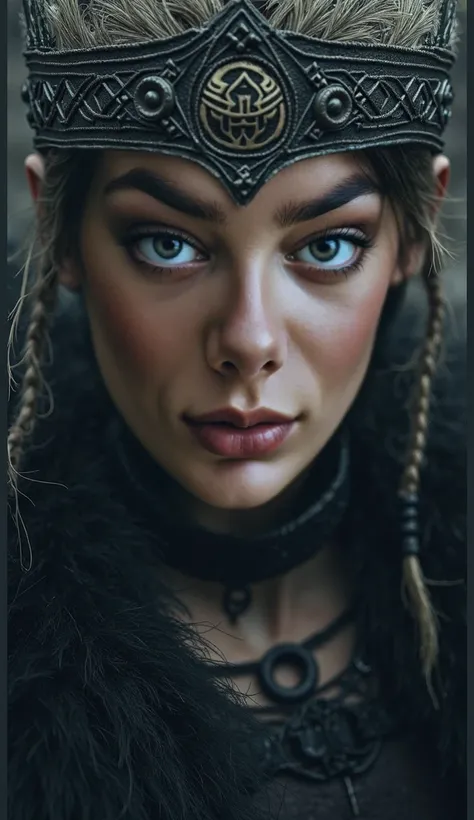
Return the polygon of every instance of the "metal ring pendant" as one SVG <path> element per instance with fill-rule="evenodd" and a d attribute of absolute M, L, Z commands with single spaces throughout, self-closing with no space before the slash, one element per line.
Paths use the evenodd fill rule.
<path fill-rule="evenodd" d="M 276 703 L 291 704 L 306 700 L 316 692 L 319 675 L 319 670 L 315 659 L 309 650 L 300 645 L 288 643 L 279 645 L 273 648 L 264 656 L 259 665 L 259 679 L 263 692 Z M 280 685 L 275 678 L 275 670 L 283 664 L 299 670 L 301 677 L 299 683 L 291 687 Z"/>

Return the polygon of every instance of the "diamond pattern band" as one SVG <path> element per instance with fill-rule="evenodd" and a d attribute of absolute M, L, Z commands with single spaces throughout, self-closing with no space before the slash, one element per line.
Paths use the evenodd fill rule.
<path fill-rule="evenodd" d="M 22 90 L 37 148 L 66 147 L 152 151 L 193 160 L 220 179 L 237 202 L 246 204 L 270 177 L 298 160 L 334 152 L 416 143 L 438 152 L 443 147 L 442 134 L 450 116 L 453 93 L 449 75 L 454 55 L 440 47 L 415 50 L 322 41 L 273 29 L 248 0 L 241 0 L 228 6 L 205 27 L 164 41 L 60 53 L 50 49 L 28 50 L 26 57 L 30 77 Z"/>

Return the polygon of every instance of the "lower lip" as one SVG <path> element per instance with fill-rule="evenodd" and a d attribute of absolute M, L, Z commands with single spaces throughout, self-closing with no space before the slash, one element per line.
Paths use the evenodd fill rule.
<path fill-rule="evenodd" d="M 213 454 L 229 458 L 249 458 L 267 454 L 276 450 L 288 437 L 294 426 L 294 422 L 280 424 L 262 424 L 247 428 L 238 428 L 223 424 L 193 424 L 189 425 L 191 431 L 202 446 Z"/>

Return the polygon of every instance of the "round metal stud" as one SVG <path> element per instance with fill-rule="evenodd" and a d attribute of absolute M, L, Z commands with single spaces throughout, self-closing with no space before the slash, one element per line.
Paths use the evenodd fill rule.
<path fill-rule="evenodd" d="M 454 100 L 454 94 L 453 89 L 449 80 L 445 80 L 439 92 L 438 97 L 441 115 L 445 125 L 448 123 L 452 115 L 451 107 Z"/>
<path fill-rule="evenodd" d="M 134 104 L 139 115 L 144 119 L 151 121 L 159 121 L 170 115 L 174 108 L 175 104 L 175 95 L 173 87 L 168 81 L 158 76 L 150 76 L 141 80 L 135 91 L 134 98 Z"/>
<path fill-rule="evenodd" d="M 447 89 L 444 94 L 443 97 L 443 104 L 447 106 L 452 104 L 454 100 L 454 95 L 452 90 L 451 89 Z"/>
<path fill-rule="evenodd" d="M 353 106 L 353 101 L 351 95 L 344 86 L 332 84 L 318 92 L 314 105 L 314 110 L 317 122 L 320 127 L 325 130 L 334 130 L 339 128 L 346 124 L 352 114 Z"/>
<path fill-rule="evenodd" d="M 338 119 L 344 111 L 344 104 L 343 100 L 339 97 L 333 97 L 327 102 L 326 111 L 329 116 L 333 119 Z"/>
<path fill-rule="evenodd" d="M 282 644 L 271 649 L 260 662 L 259 669 L 259 677 L 263 692 L 275 702 L 289 704 L 303 701 L 313 695 L 316 690 L 319 675 L 316 661 L 310 651 L 304 647 L 296 644 Z M 275 680 L 275 670 L 282 665 L 286 665 L 300 671 L 300 682 L 292 687 L 282 686 Z"/>
<path fill-rule="evenodd" d="M 453 103 L 454 99 L 454 95 L 452 87 L 447 79 L 443 84 L 440 93 L 440 100 L 441 104 L 445 106 L 449 106 Z"/>
<path fill-rule="evenodd" d="M 21 99 L 23 103 L 28 104 L 29 102 L 29 85 L 26 81 L 22 84 L 21 91 Z"/>

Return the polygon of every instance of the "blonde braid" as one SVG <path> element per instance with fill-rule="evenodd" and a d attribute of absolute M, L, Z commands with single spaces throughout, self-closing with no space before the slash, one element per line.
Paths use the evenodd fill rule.
<path fill-rule="evenodd" d="M 50 151 L 44 158 L 44 175 L 37 204 L 37 222 L 35 232 L 23 271 L 21 294 L 12 318 L 9 345 L 9 359 L 13 358 L 11 352 L 18 327 L 26 302 L 31 309 L 26 330 L 22 359 L 9 369 L 12 382 L 12 370 L 22 367 L 23 373 L 19 388 L 20 397 L 14 420 L 8 434 L 8 476 L 11 493 L 16 496 L 19 474 L 27 440 L 31 437 L 37 421 L 37 410 L 44 383 L 42 368 L 45 351 L 48 343 L 48 335 L 59 291 L 59 272 L 69 238 L 66 228 L 66 215 L 73 213 L 73 206 L 67 196 L 68 185 L 73 189 L 77 179 L 71 177 L 79 165 L 83 176 L 85 163 L 71 161 L 70 151 Z M 32 267 L 34 271 L 34 285 L 29 290 L 30 274 Z"/>
<path fill-rule="evenodd" d="M 418 507 L 418 495 L 420 484 L 420 472 L 426 448 L 428 424 L 432 384 L 441 347 L 445 304 L 439 277 L 431 263 L 425 270 L 423 277 L 429 300 L 429 318 L 425 342 L 421 356 L 421 365 L 416 398 L 411 441 L 408 456 L 401 483 L 400 496 L 403 507 L 402 517 L 406 519 L 401 523 L 404 530 L 403 584 L 408 598 L 409 606 L 419 631 L 420 654 L 422 668 L 432 699 L 436 703 L 431 681 L 438 655 L 438 626 L 436 613 L 433 607 L 419 559 L 419 545 L 417 517 Z"/>
<path fill-rule="evenodd" d="M 27 328 L 23 359 L 24 371 L 20 387 L 20 398 L 16 415 L 8 435 L 8 454 L 9 464 L 8 468 L 10 491 L 16 494 L 18 480 L 26 439 L 31 437 L 36 423 L 38 403 L 43 385 L 42 366 L 44 354 L 47 343 L 49 326 L 56 302 L 58 287 L 58 277 L 55 267 L 48 266 L 44 272 L 40 273 L 31 294 L 32 304 L 31 314 Z M 21 304 L 17 310 L 18 314 Z"/>

